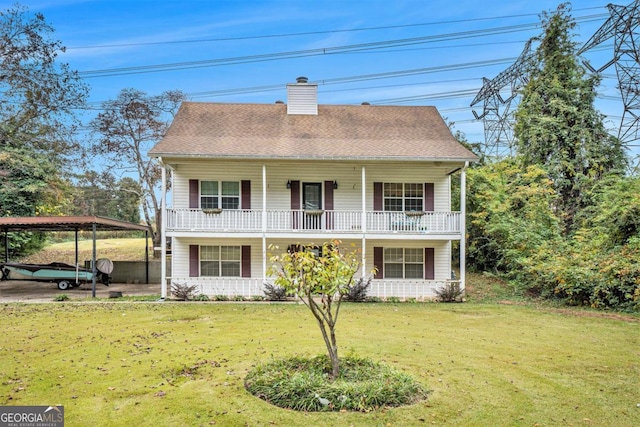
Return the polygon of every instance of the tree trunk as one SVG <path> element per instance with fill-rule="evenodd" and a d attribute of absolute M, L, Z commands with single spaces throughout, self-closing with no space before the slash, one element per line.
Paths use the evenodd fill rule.
<path fill-rule="evenodd" d="M 338 351 L 337 347 L 333 347 L 329 352 L 330 353 L 330 357 L 332 364 L 332 379 L 334 380 L 338 377 L 339 373 L 339 362 Z"/>
<path fill-rule="evenodd" d="M 335 334 L 335 324 L 330 324 L 326 322 L 321 312 L 311 294 L 307 294 L 306 296 L 309 307 L 317 321 L 326 346 L 328 351 L 332 367 L 331 379 L 334 380 L 339 376 L 339 365 L 338 352 Z M 329 335 L 327 332 L 327 328 L 329 328 Z"/>

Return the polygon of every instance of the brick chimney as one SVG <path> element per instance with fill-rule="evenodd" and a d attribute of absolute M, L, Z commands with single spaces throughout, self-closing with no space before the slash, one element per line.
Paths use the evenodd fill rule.
<path fill-rule="evenodd" d="M 288 100 L 287 105 L 287 114 L 313 115 L 318 115 L 317 100 L 317 84 L 308 83 L 308 79 L 305 77 L 298 77 L 295 84 L 287 84 L 287 96 Z"/>

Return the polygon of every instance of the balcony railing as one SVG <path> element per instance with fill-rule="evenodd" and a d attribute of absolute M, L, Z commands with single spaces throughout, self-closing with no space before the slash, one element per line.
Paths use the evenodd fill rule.
<path fill-rule="evenodd" d="M 197 285 L 198 293 L 213 297 L 225 297 L 229 299 L 250 299 L 254 297 L 265 297 L 263 280 L 258 278 L 227 278 L 205 277 L 174 277 L 170 279 L 170 284 L 180 284 Z M 416 280 L 384 279 L 382 280 L 372 280 L 367 293 L 369 297 L 411 299 L 421 300 L 432 299 L 436 297 L 436 290 L 440 289 L 451 283 L 451 280 Z M 272 280 L 267 281 L 272 284 Z"/>
<path fill-rule="evenodd" d="M 310 211 L 300 210 L 266 211 L 266 222 L 263 229 L 263 210 L 212 210 L 190 209 L 167 209 L 167 231 L 242 232 L 288 232 L 299 231 L 311 233 L 322 230 L 344 233 L 362 234 L 364 228 L 367 233 L 452 234 L 460 234 L 460 212 L 398 212 L 366 211 L 365 227 L 363 228 L 363 216 L 361 211 Z"/>

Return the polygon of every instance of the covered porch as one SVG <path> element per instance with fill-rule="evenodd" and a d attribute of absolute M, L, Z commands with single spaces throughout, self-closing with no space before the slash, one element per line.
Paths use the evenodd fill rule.
<path fill-rule="evenodd" d="M 265 297 L 265 284 L 274 284 L 271 279 L 264 280 L 259 278 L 225 278 L 203 277 L 172 277 L 172 283 L 177 284 L 197 285 L 198 294 L 207 295 L 210 299 L 239 300 L 251 300 Z M 373 298 L 387 299 L 392 297 L 402 300 L 413 299 L 419 301 L 433 300 L 437 296 L 436 291 L 454 283 L 460 284 L 460 280 L 415 280 L 393 279 L 372 279 L 366 296 Z"/>

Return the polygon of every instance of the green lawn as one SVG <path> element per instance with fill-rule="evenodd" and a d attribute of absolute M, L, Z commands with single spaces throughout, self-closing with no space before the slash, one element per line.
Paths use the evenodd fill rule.
<path fill-rule="evenodd" d="M 246 393 L 242 378 L 255 364 L 290 355 L 316 355 L 324 352 L 324 344 L 307 308 L 299 304 L 238 303 L 94 303 L 6 304 L 0 307 L 4 332 L 0 338 L 0 405 L 64 405 L 66 426 L 244 426 L 405 426 L 434 424 L 492 426 L 550 425 L 640 426 L 640 323 L 636 317 L 614 319 L 591 316 L 589 312 L 559 311 L 528 306 L 488 304 L 345 304 L 337 327 L 342 354 L 357 354 L 401 368 L 432 390 L 428 400 L 411 406 L 365 413 L 302 413 L 276 408 Z"/>

